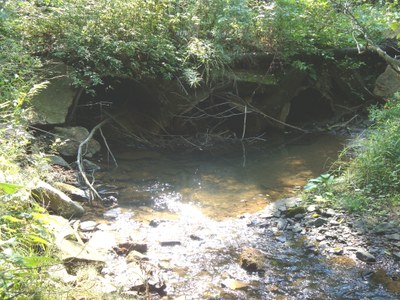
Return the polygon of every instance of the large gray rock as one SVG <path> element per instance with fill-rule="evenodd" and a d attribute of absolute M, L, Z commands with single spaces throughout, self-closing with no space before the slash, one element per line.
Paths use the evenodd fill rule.
<path fill-rule="evenodd" d="M 77 89 L 72 86 L 72 81 L 68 76 L 69 73 L 74 72 L 72 68 L 62 63 L 58 63 L 51 67 L 49 83 L 46 87 L 33 97 L 32 101 L 33 111 L 33 115 L 30 121 L 31 123 L 42 124 L 61 124 L 65 123 L 69 109 L 72 104 L 77 91 Z"/>
<path fill-rule="evenodd" d="M 66 218 L 78 218 L 82 216 L 85 212 L 84 208 L 80 205 L 69 198 L 66 194 L 55 188 L 46 182 L 40 181 L 37 185 L 37 187 L 32 190 L 32 194 L 36 201 L 43 205 L 45 207 Z"/>
<path fill-rule="evenodd" d="M 88 137 L 89 133 L 87 129 L 83 127 L 78 126 L 76 127 L 55 127 L 53 131 L 54 134 L 61 139 L 61 143 L 59 143 L 55 146 L 57 151 L 61 154 L 67 156 L 76 156 L 78 152 L 79 145 Z M 101 149 L 100 143 L 92 138 L 85 146 L 82 154 L 86 157 L 91 157 Z"/>
<path fill-rule="evenodd" d="M 54 186 L 55 187 L 61 191 L 69 196 L 73 201 L 82 202 L 88 202 L 91 200 L 88 192 L 85 191 L 76 187 L 65 183 L 60 182 L 56 182 L 55 181 Z"/>
<path fill-rule="evenodd" d="M 393 70 L 390 66 L 387 66 L 386 70 L 378 77 L 375 83 L 375 87 L 373 93 L 377 96 L 384 98 L 386 98 L 392 96 L 395 92 L 400 91 L 400 75 Z"/>

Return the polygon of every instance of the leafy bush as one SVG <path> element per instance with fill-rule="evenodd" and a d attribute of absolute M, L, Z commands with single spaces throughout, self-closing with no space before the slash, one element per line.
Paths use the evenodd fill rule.
<path fill-rule="evenodd" d="M 30 190 L 35 183 L 42 175 L 46 163 L 41 157 L 39 153 L 27 156 L 26 149 L 30 142 L 28 136 L 24 137 L 22 129 L 4 125 L 0 130 L 0 253 L 0 299 L 9 299 L 39 296 L 46 288 L 48 284 L 44 283 L 47 279 L 45 270 L 48 265 L 56 263 L 51 254 L 52 246 L 52 235 L 43 225 L 46 219 L 47 212 L 32 200 Z"/>
<path fill-rule="evenodd" d="M 24 47 L 20 33 L 15 30 L 15 20 L 16 16 L 12 10 L 2 7 L 0 11 L 0 155 L 0 299 L 38 299 L 47 286 L 46 266 L 55 262 L 51 255 L 51 235 L 42 224 L 48 214 L 31 199 L 30 190 L 35 181 L 46 174 L 47 163 L 43 159 L 41 154 L 31 147 L 31 155 L 27 156 L 27 150 L 31 143 L 30 136 L 24 128 L 25 120 L 29 112 L 29 101 L 40 83 L 41 63 L 39 59 L 31 56 L 28 50 Z"/>
<path fill-rule="evenodd" d="M 151 0 L 147 1 L 137 0 L 94 1 L 80 0 L 10 1 L 5 2 L 8 10 L 16 14 L 13 24 L 14 29 L 22 34 L 25 46 L 34 54 L 54 59 L 60 59 L 75 67 L 78 72 L 76 83 L 82 86 L 99 84 L 105 76 L 138 78 L 178 78 L 192 85 L 210 81 L 214 74 L 226 70 L 229 65 L 238 55 L 251 52 L 264 52 L 277 53 L 282 57 L 288 59 L 293 55 L 315 53 L 330 57 L 328 49 L 353 45 L 353 26 L 348 17 L 338 11 L 337 7 L 327 0 L 309 1 L 279 0 L 272 2 L 256 0 Z M 355 5 L 354 10 L 362 23 L 373 28 L 372 33 L 379 33 L 388 26 L 387 20 L 395 17 L 386 6 L 364 4 Z"/>
<path fill-rule="evenodd" d="M 347 167 L 345 174 L 338 188 L 338 190 L 347 196 L 343 197 L 345 204 L 355 209 L 369 209 L 371 205 L 380 207 L 390 204 L 396 205 L 400 203 L 400 130 L 400 96 L 398 93 L 382 108 L 375 107 L 371 109 L 370 115 L 375 124 L 368 130 L 366 136 L 345 151 L 351 151 L 355 157 L 347 163 Z"/>

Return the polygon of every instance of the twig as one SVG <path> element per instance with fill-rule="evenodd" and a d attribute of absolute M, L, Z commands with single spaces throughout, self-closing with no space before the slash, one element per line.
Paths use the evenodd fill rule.
<path fill-rule="evenodd" d="M 97 130 L 111 119 L 105 119 L 94 127 L 89 134 L 85 140 L 81 142 L 78 148 L 77 161 L 78 168 L 81 175 L 85 183 L 94 194 L 97 197 L 101 200 L 102 200 L 102 198 L 93 186 L 89 181 L 85 173 L 84 167 L 83 165 L 82 150 L 84 146 L 88 143 L 93 136 L 96 131 Z"/>
<path fill-rule="evenodd" d="M 245 136 L 246 130 L 247 114 L 247 106 L 245 103 L 244 110 L 243 126 L 243 129 L 241 141 L 243 141 L 243 140 Z"/>
<path fill-rule="evenodd" d="M 105 137 L 101 128 L 100 127 L 99 131 L 106 147 L 107 149 L 107 151 L 113 160 L 113 161 L 115 165 L 115 167 L 118 167 L 118 164 L 115 157 L 110 149 L 110 148 Z"/>
<path fill-rule="evenodd" d="M 251 105 L 250 106 L 254 112 L 258 113 L 263 116 L 273 121 L 285 126 L 293 129 L 298 130 L 304 133 L 308 133 L 307 131 L 299 127 L 292 125 L 289 124 L 279 120 L 264 113 L 262 111 Z"/>

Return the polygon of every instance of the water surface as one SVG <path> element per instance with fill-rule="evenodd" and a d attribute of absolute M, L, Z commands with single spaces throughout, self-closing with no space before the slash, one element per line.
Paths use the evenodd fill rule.
<path fill-rule="evenodd" d="M 269 137 L 265 142 L 261 142 L 244 146 L 239 143 L 206 151 L 190 150 L 170 152 L 166 151 L 162 152 L 126 149 L 115 153 L 120 166 L 108 174 L 108 181 L 113 181 L 120 189 L 119 202 L 120 206 L 134 209 L 137 217 L 160 212 L 175 212 L 173 207 L 178 202 L 193 205 L 206 215 L 214 219 L 220 219 L 237 216 L 244 213 L 253 213 L 260 210 L 273 200 L 296 193 L 309 179 L 315 177 L 328 168 L 330 164 L 337 156 L 343 145 L 343 139 L 327 135 L 281 136 Z"/>

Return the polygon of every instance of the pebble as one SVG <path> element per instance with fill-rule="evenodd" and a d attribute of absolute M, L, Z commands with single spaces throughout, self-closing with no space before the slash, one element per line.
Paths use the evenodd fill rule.
<path fill-rule="evenodd" d="M 80 227 L 79 227 L 81 231 L 85 232 L 89 231 L 93 231 L 96 227 L 98 224 L 94 221 L 85 221 L 80 223 Z"/>
<path fill-rule="evenodd" d="M 325 219 L 321 218 L 317 218 L 316 220 L 312 222 L 313 224 L 313 226 L 318 227 L 320 227 L 326 224 L 327 224 L 328 221 Z"/>
<path fill-rule="evenodd" d="M 366 262 L 376 262 L 376 260 L 375 256 L 368 252 L 360 249 L 356 253 L 356 257 L 360 260 Z"/>
<path fill-rule="evenodd" d="M 307 210 L 307 212 L 311 213 L 316 211 L 317 208 L 316 205 L 309 205 L 306 210 Z"/>
<path fill-rule="evenodd" d="M 400 252 L 397 252 L 393 253 L 393 255 L 396 260 L 400 260 Z"/>
<path fill-rule="evenodd" d="M 329 208 L 324 212 L 325 217 L 326 216 L 331 217 L 336 215 L 336 213 L 333 209 Z"/>
<path fill-rule="evenodd" d="M 386 238 L 389 240 L 396 241 L 400 241 L 400 234 L 392 234 L 390 235 L 386 235 Z"/>
<path fill-rule="evenodd" d="M 181 242 L 176 240 L 170 240 L 166 241 L 160 241 L 160 245 L 163 246 L 174 246 L 181 245 Z"/>

